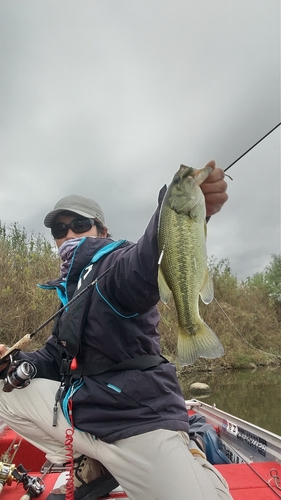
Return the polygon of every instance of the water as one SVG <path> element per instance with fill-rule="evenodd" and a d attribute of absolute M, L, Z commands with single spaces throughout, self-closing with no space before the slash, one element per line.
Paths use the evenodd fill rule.
<path fill-rule="evenodd" d="M 281 369 L 266 369 L 246 370 L 223 371 L 212 373 L 201 373 L 186 375 L 185 378 L 180 380 L 185 399 L 190 399 L 195 396 L 190 392 L 189 386 L 192 382 L 200 382 L 208 384 L 212 390 L 208 397 L 196 396 L 196 397 L 211 405 L 215 404 L 218 408 L 273 432 L 281 436 Z"/>

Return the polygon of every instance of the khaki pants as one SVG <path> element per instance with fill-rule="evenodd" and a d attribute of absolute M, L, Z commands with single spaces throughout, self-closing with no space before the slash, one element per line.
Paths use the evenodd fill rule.
<path fill-rule="evenodd" d="M 226 482 L 216 469 L 198 454 L 193 454 L 188 450 L 189 438 L 186 433 L 165 430 L 161 429 L 108 444 L 87 433 L 75 430 L 73 440 L 74 458 L 84 454 L 100 461 L 112 474 L 122 486 L 131 500 L 170 500 L 174 498 L 178 500 L 232 500 Z M 52 411 L 56 392 L 59 386 L 59 382 L 43 379 L 33 379 L 28 387 L 8 393 L 2 392 L 2 381 L 0 381 L 0 418 L 12 429 L 46 454 L 46 458 L 53 463 L 62 463 L 66 461 L 64 443 L 66 430 L 69 426 L 59 407 L 58 412 L 58 420 L 56 428 L 52 426 Z"/>

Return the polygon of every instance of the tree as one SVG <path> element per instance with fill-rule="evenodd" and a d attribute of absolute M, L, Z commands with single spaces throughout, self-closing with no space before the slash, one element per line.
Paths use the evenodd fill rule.
<path fill-rule="evenodd" d="M 275 302 L 281 303 L 281 254 L 278 255 L 273 253 L 270 264 L 265 268 L 264 274 L 265 282 L 269 292 L 269 294 Z"/>
<path fill-rule="evenodd" d="M 281 254 L 272 254 L 270 263 L 266 266 L 263 272 L 259 273 L 255 273 L 252 277 L 248 278 L 246 284 L 251 287 L 256 287 L 263 290 L 272 300 L 276 308 L 280 320 L 281 318 Z"/>

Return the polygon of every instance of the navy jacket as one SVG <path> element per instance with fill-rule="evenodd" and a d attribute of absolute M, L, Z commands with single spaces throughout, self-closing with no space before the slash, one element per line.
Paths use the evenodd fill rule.
<path fill-rule="evenodd" d="M 90 301 L 87 307 L 87 315 L 84 319 L 81 338 L 81 347 L 82 359 L 89 364 L 105 362 L 117 363 L 143 355 L 159 355 L 160 351 L 158 326 L 159 316 L 156 305 L 159 300 L 157 280 L 158 270 L 158 255 L 157 232 L 159 213 L 159 205 L 143 235 L 137 243 L 123 242 L 117 247 L 94 262 L 94 277 L 100 276 L 103 272 L 107 271 L 90 293 Z M 94 376 L 83 376 L 73 397 L 73 414 L 75 428 L 88 432 L 105 441 L 110 442 L 158 429 L 180 430 L 188 432 L 189 428 L 188 419 L 183 396 L 178 382 L 174 365 L 168 362 L 144 371 L 138 369 L 119 371 L 110 371 Z M 37 367 L 37 377 L 60 380 L 60 366 L 62 358 L 66 356 L 66 349 L 57 341 L 61 330 L 70 324 L 72 316 L 71 311 L 65 311 L 54 326 L 53 335 L 48 339 L 44 348 L 30 353 L 20 353 L 20 357 L 29 358 Z M 43 285 L 47 288 L 57 288 L 60 296 L 65 295 L 64 300 L 71 300 L 83 270 L 97 253 L 114 241 L 109 238 L 95 238 L 87 237 L 82 240 L 75 252 L 65 286 L 58 280 Z M 65 394 L 61 404 L 65 411 L 66 399 Z M 69 383 L 67 379 L 66 391 Z"/>

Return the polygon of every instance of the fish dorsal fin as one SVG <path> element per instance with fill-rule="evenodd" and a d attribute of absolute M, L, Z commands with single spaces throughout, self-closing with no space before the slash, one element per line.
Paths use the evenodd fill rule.
<path fill-rule="evenodd" d="M 158 271 L 158 282 L 159 294 L 161 299 L 163 303 L 167 304 L 171 294 L 171 291 L 167 284 L 162 270 L 160 265 L 159 264 Z"/>
<path fill-rule="evenodd" d="M 214 297 L 214 291 L 213 282 L 211 274 L 208 269 L 207 267 L 206 269 L 205 276 L 204 280 L 203 285 L 200 291 L 200 296 L 203 303 L 207 304 L 211 303 Z"/>

